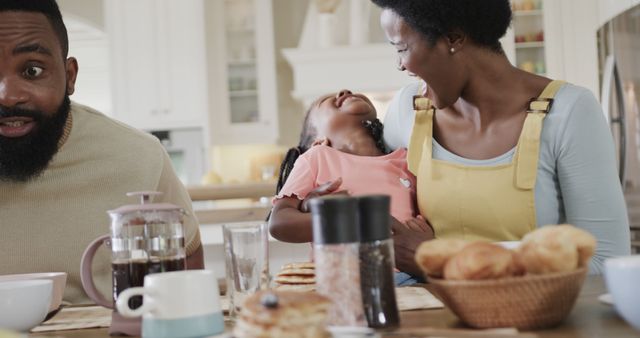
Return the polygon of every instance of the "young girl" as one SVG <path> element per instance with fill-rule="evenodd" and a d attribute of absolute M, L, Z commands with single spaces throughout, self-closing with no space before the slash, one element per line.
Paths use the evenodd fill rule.
<path fill-rule="evenodd" d="M 405 149 L 399 149 L 390 153 L 386 152 L 382 136 L 383 126 L 376 116 L 376 111 L 371 102 L 364 95 L 354 94 L 348 90 L 343 90 L 338 93 L 324 96 L 312 104 L 305 117 L 299 146 L 289 150 L 281 166 L 274 206 L 270 220 L 270 232 L 273 237 L 284 242 L 301 243 L 312 241 L 311 217 L 306 204 L 310 198 L 329 193 L 345 193 L 352 195 L 386 194 L 391 196 L 391 215 L 406 227 L 413 228 L 428 226 L 423 218 L 416 215 L 415 186 L 415 178 L 407 168 Z"/>

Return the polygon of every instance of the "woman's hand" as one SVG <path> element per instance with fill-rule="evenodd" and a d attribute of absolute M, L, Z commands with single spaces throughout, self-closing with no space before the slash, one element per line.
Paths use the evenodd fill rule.
<path fill-rule="evenodd" d="M 348 195 L 350 194 L 346 191 L 338 191 L 342 183 L 342 179 L 339 178 L 334 181 L 331 181 L 323 184 L 318 187 L 310 192 L 302 201 L 300 205 L 300 211 L 306 213 L 310 212 L 308 203 L 311 199 L 329 194 Z"/>
<path fill-rule="evenodd" d="M 418 246 L 423 242 L 434 238 L 434 231 L 427 221 L 422 216 L 418 215 L 417 217 L 407 220 L 404 224 L 392 217 L 391 225 L 392 229 L 392 237 L 394 241 L 394 246 L 396 265 L 397 269 L 415 276 L 421 276 L 422 272 L 415 262 L 415 252 Z"/>
<path fill-rule="evenodd" d="M 419 215 L 404 222 L 406 227 L 415 231 L 422 232 L 429 232 L 433 234 L 433 230 L 429 223 L 427 222 L 425 218 L 420 215 Z"/>

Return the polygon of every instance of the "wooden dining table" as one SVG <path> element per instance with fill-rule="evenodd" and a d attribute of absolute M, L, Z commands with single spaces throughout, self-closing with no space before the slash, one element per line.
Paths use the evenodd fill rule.
<path fill-rule="evenodd" d="M 591 276 L 586 279 L 578 299 L 570 315 L 558 326 L 543 330 L 524 332 L 524 337 L 557 338 L 585 338 L 589 337 L 624 338 L 640 338 L 640 331 L 636 331 L 622 319 L 616 313 L 612 306 L 600 302 L 597 297 L 607 292 L 602 276 Z M 382 337 L 416 337 L 488 337 L 493 336 L 480 330 L 473 330 L 463 325 L 449 309 L 436 309 L 401 312 L 401 327 L 395 334 L 382 332 Z M 109 337 L 107 328 L 101 329 L 89 329 L 31 334 L 27 337 L 87 338 L 105 338 Z M 227 330 L 231 330 L 231 323 L 227 321 Z M 494 337 L 500 337 L 497 333 Z"/>

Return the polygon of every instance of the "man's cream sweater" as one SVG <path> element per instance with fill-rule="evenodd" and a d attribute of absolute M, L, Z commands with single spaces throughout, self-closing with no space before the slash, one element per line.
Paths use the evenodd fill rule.
<path fill-rule="evenodd" d="M 184 208 L 188 215 L 193 215 L 190 198 L 173 170 L 169 157 L 157 139 L 109 118 L 89 108 L 73 103 L 68 137 L 48 167 L 40 177 L 26 183 L 0 182 L 0 274 L 65 271 L 69 273 L 64 299 L 73 303 L 90 302 L 81 286 L 79 272 L 81 256 L 87 245 L 97 237 L 109 233 L 110 219 L 106 211 L 127 204 L 140 203 L 134 198 L 127 197 L 125 193 L 135 191 L 159 191 L 165 193 L 153 202 L 169 202 Z M 94 279 L 98 287 L 109 300 L 111 293 L 111 278 L 110 251 L 105 247 L 100 249 L 94 263 Z M 200 241 L 197 222 L 193 216 L 186 216 L 185 221 L 185 238 L 188 254 L 198 248 Z"/>

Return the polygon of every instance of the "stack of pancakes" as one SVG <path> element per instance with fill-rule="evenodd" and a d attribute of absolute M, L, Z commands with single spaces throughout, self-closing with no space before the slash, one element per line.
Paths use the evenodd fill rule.
<path fill-rule="evenodd" d="M 285 291 L 311 291 L 315 290 L 315 267 L 314 263 L 308 262 L 302 263 L 292 263 L 286 264 L 276 276 L 274 280 L 276 284 L 275 289 Z"/>
<path fill-rule="evenodd" d="M 325 329 L 328 310 L 331 305 L 330 300 L 314 292 L 301 293 L 288 291 L 263 290 L 247 298 L 244 303 L 233 331 L 234 338 L 327 338 L 331 335 Z"/>

